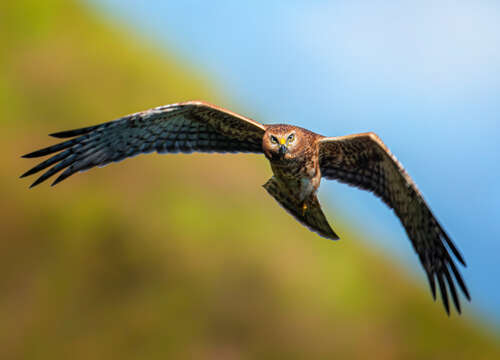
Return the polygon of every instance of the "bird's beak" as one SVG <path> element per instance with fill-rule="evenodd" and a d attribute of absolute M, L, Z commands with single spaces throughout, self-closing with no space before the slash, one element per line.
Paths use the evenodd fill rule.
<path fill-rule="evenodd" d="M 283 138 L 280 139 L 279 155 L 282 159 L 287 151 L 286 140 Z"/>

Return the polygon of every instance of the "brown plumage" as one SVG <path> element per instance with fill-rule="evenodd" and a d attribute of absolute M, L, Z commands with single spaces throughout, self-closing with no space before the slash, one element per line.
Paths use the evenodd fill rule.
<path fill-rule="evenodd" d="M 437 280 L 445 309 L 449 314 L 448 289 L 458 312 L 460 308 L 455 282 L 459 286 L 466 298 L 470 300 L 470 296 L 462 278 L 456 267 L 453 257 L 465 266 L 464 260 L 449 237 L 433 215 L 416 186 L 401 165 L 374 133 L 359 134 L 341 137 L 325 137 L 302 128 L 289 125 L 264 125 L 224 109 L 202 102 L 194 101 L 163 106 L 126 116 L 113 121 L 89 127 L 52 134 L 56 138 L 71 138 L 61 143 L 24 155 L 29 158 L 54 154 L 21 176 L 27 176 L 48 168 L 31 186 L 35 186 L 64 169 L 52 186 L 77 172 L 97 166 L 101 166 L 139 154 L 155 151 L 159 153 L 192 152 L 242 152 L 263 153 L 269 161 L 274 175 L 263 187 L 285 209 L 301 223 L 322 236 L 335 240 L 339 238 L 326 220 L 316 195 L 322 177 L 337 180 L 372 192 L 392 208 L 404 227 L 426 272 L 434 299 Z"/>

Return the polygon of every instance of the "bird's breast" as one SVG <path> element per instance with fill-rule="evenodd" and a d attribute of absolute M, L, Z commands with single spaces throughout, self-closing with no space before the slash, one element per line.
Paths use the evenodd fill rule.
<path fill-rule="evenodd" d="M 276 160 L 270 161 L 273 172 L 275 175 L 283 179 L 287 178 L 294 179 L 298 179 L 307 176 L 307 167 L 306 161 L 299 159 L 280 159 Z"/>
<path fill-rule="evenodd" d="M 321 175 L 318 165 L 313 161 L 308 161 L 305 159 L 290 159 L 292 160 L 271 161 L 271 165 L 274 175 L 290 187 L 298 191 L 297 195 L 300 199 L 302 201 L 317 190 L 320 184 Z"/>

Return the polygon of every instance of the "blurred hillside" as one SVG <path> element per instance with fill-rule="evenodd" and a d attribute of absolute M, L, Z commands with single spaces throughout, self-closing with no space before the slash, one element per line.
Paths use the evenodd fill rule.
<path fill-rule="evenodd" d="M 19 158 L 22 154 L 53 143 L 46 133 L 102 122 L 149 107 L 191 99 L 221 102 L 202 75 L 124 29 L 117 29 L 77 2 L 52 0 L 44 1 L 4 1 L 0 6 L 0 72 L 1 138 L 2 161 L 0 223 L 3 235 L 0 244 L 0 359 L 194 358 L 213 359 L 281 358 L 486 359 L 500 358 L 498 341 L 468 315 L 447 317 L 439 304 L 434 304 L 425 283 L 417 282 L 405 275 L 398 266 L 372 249 L 365 249 L 332 210 L 327 212 L 342 240 L 338 242 L 324 240 L 299 225 L 268 196 L 260 186 L 271 175 L 265 160 L 253 155 L 209 155 L 141 156 L 75 176 L 54 188 L 44 185 L 28 191 L 29 181 L 17 177 L 35 162 Z M 233 110 L 245 113 L 244 109 L 233 106 Z"/>

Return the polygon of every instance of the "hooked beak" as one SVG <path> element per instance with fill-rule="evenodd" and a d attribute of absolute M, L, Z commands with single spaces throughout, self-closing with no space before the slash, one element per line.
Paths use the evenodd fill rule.
<path fill-rule="evenodd" d="M 285 144 L 281 144 L 279 148 L 278 154 L 282 159 L 287 151 L 287 146 Z"/>

